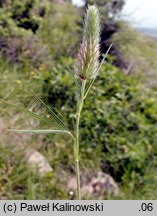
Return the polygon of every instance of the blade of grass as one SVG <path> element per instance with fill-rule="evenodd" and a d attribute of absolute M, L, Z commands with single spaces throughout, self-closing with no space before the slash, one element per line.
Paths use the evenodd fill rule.
<path fill-rule="evenodd" d="M 53 117 L 58 124 L 62 127 L 70 132 L 70 129 L 68 127 L 63 121 L 52 109 L 52 108 L 49 107 L 46 103 L 41 100 L 39 96 L 34 93 L 31 89 L 28 89 L 28 90 L 37 101 L 44 106 Z"/>
<path fill-rule="evenodd" d="M 18 133 L 34 134 L 49 134 L 56 133 L 54 134 L 66 133 L 70 135 L 72 134 L 68 131 L 66 130 L 20 130 L 12 129 L 8 129 L 8 131 L 10 131 Z"/>
<path fill-rule="evenodd" d="M 98 71 L 98 73 L 100 69 L 104 63 L 108 54 L 109 54 L 109 52 L 111 49 L 113 45 L 113 44 L 112 42 L 108 49 L 103 58 L 99 66 Z"/>
<path fill-rule="evenodd" d="M 36 118 L 37 119 L 49 124 L 55 126 L 55 127 L 59 127 L 58 124 L 57 124 L 54 122 L 50 121 L 44 117 L 40 115 L 30 111 L 22 107 L 12 104 L 1 99 L 0 98 L 0 102 L 4 104 L 12 107 L 29 115 Z"/>

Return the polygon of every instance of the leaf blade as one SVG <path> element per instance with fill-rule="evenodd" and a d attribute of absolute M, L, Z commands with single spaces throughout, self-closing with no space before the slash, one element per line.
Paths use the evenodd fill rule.
<path fill-rule="evenodd" d="M 36 112 L 32 112 L 20 106 L 15 105 L 5 101 L 1 99 L 0 98 L 0 102 L 4 104 L 12 107 L 29 115 L 36 118 L 37 119 L 49 124 L 54 126 L 57 127 L 59 126 L 55 123 L 51 121 L 50 121 L 44 117 L 40 115 L 35 113 Z"/>
<path fill-rule="evenodd" d="M 72 135 L 68 132 L 70 131 L 64 130 L 54 130 L 50 129 L 46 130 L 39 130 L 41 129 L 37 130 L 22 130 L 12 129 L 8 129 L 8 131 L 10 131 L 18 133 L 24 133 L 29 134 L 27 133 L 34 134 L 47 134 L 56 133 L 56 134 L 60 133 L 58 134 L 62 133 L 66 133 L 70 135 Z"/>
<path fill-rule="evenodd" d="M 31 94 L 39 103 L 43 105 L 54 118 L 58 123 L 58 124 L 67 130 L 70 131 L 70 129 L 68 127 L 63 121 L 50 107 L 42 100 L 41 99 L 41 98 L 37 95 L 30 89 L 27 90 L 31 93 Z"/>

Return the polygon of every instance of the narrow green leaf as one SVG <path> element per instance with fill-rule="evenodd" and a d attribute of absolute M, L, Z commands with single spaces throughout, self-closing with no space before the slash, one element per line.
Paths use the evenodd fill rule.
<path fill-rule="evenodd" d="M 46 130 L 22 130 L 10 129 L 8 130 L 13 132 L 20 133 L 24 133 L 28 134 L 26 133 L 35 134 L 49 134 L 54 133 L 58 134 L 62 133 L 66 133 L 70 135 L 72 134 L 68 132 L 70 131 L 64 130 L 48 130 L 50 129 Z"/>
<path fill-rule="evenodd" d="M 98 73 L 105 61 L 107 56 L 113 45 L 113 43 L 111 43 L 111 45 L 109 47 L 102 60 L 97 71 L 97 73 Z"/>
<path fill-rule="evenodd" d="M 44 122 L 54 126 L 57 127 L 59 127 L 57 126 L 59 125 L 54 122 L 50 121 L 44 117 L 28 110 L 22 107 L 12 104 L 1 99 L 0 98 L 0 102 L 7 105 L 12 107 L 29 115 L 36 118 L 37 119 L 38 119 Z"/>
<path fill-rule="evenodd" d="M 95 78 L 93 79 L 92 80 L 89 84 L 89 87 L 88 85 L 86 92 L 85 93 L 84 100 L 86 98 L 95 80 Z"/>
<path fill-rule="evenodd" d="M 57 123 L 58 124 L 63 128 L 69 131 L 71 130 L 68 128 L 68 127 L 63 121 L 55 112 L 55 110 L 54 112 L 52 108 L 51 108 L 40 99 L 38 95 L 35 94 L 32 90 L 28 89 L 29 91 L 35 99 L 45 107 L 53 117 Z"/>

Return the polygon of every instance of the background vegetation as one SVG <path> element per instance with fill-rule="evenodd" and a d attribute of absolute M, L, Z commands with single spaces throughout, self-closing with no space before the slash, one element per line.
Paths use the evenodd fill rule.
<path fill-rule="evenodd" d="M 95 1 L 100 7 L 105 3 L 108 7 L 102 14 L 102 53 L 105 53 L 110 43 L 114 40 L 114 45 L 99 75 L 85 104 L 81 125 L 81 145 L 80 149 L 82 161 L 81 168 L 82 175 L 89 171 L 99 170 L 111 175 L 118 185 L 121 191 L 116 197 L 108 194 L 98 197 L 102 199 L 157 199 L 157 193 L 155 189 L 157 185 L 157 147 L 156 143 L 157 125 L 157 115 L 156 68 L 156 55 L 157 49 L 156 40 L 136 32 L 125 23 L 117 19 L 119 13 L 122 8 L 124 1 L 117 5 L 112 4 L 117 1 Z M 83 14 L 84 8 L 77 8 L 67 1 L 53 1 L 23 0 L 8 1 L 2 0 L 0 6 L 0 98 L 19 104 L 37 112 L 49 116 L 33 99 L 27 91 L 27 87 L 33 89 L 45 102 L 61 111 L 66 119 L 72 119 L 74 111 L 75 90 L 69 72 L 72 68 L 77 50 L 79 45 Z M 68 199 L 68 190 L 66 186 L 68 181 L 68 176 L 72 176 L 74 172 L 74 166 L 72 158 L 72 143 L 65 134 L 60 140 L 57 135 L 40 136 L 34 135 L 13 135 L 5 130 L 9 128 L 35 128 L 39 128 L 39 122 L 33 121 L 27 116 L 1 104 L 0 112 L 0 199 Z M 25 151 L 29 148 L 36 149 L 46 157 L 53 170 L 46 175 L 41 177 L 37 172 L 30 168 L 24 159 Z M 91 4 L 94 1 L 86 1 Z M 113 16 L 109 16 L 111 10 Z M 42 124 L 40 128 L 46 126 Z"/>

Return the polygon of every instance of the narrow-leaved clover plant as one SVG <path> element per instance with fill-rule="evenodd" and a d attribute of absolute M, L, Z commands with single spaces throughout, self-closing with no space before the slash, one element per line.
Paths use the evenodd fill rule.
<path fill-rule="evenodd" d="M 76 86 L 77 99 L 75 123 L 72 131 L 53 108 L 51 108 L 46 104 L 31 90 L 29 90 L 30 94 L 41 104 L 46 108 L 51 115 L 53 119 L 47 119 L 40 115 L 30 111 L 22 107 L 11 104 L 5 101 L 0 99 L 0 103 L 1 102 L 27 114 L 48 124 L 52 126 L 52 129 L 46 130 L 12 130 L 10 131 L 21 133 L 42 134 L 59 133 L 57 134 L 65 133 L 71 136 L 74 142 L 74 157 L 76 170 L 77 188 L 77 195 L 78 199 L 81 199 L 80 183 L 79 164 L 79 140 L 80 134 L 79 129 L 81 113 L 83 106 L 85 100 L 95 80 L 100 69 L 111 46 L 108 50 L 101 63 L 99 63 L 100 51 L 99 49 L 100 45 L 100 25 L 99 12 L 97 6 L 88 6 L 85 16 L 84 26 L 82 40 L 81 45 L 79 51 L 77 55 L 76 62 L 74 67 L 74 71 L 70 73 Z"/>

